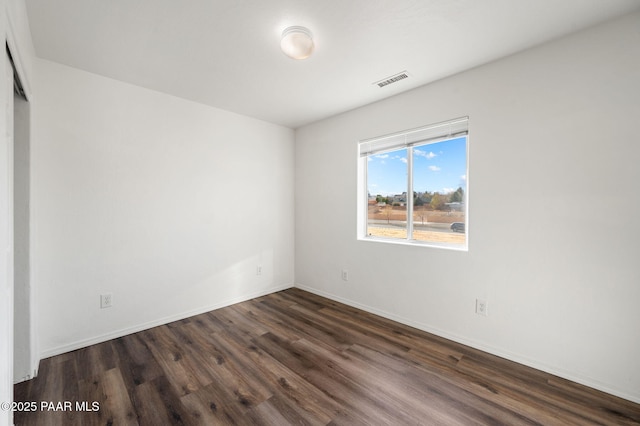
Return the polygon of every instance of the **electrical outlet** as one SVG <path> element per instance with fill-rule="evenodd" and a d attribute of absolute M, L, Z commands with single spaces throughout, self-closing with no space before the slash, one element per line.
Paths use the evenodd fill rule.
<path fill-rule="evenodd" d="M 344 281 L 348 281 L 349 279 L 348 271 L 345 269 L 343 269 L 341 274 L 343 282 Z"/>
<path fill-rule="evenodd" d="M 256 275 L 262 275 L 262 265 L 258 265 L 256 268 Z"/>
<path fill-rule="evenodd" d="M 488 303 L 486 300 L 482 299 L 476 299 L 476 314 L 486 316 L 488 316 Z"/>
<path fill-rule="evenodd" d="M 112 307 L 113 300 L 112 299 L 112 294 L 108 293 L 110 294 L 104 294 L 100 295 L 100 305 L 101 309 L 108 308 Z"/>

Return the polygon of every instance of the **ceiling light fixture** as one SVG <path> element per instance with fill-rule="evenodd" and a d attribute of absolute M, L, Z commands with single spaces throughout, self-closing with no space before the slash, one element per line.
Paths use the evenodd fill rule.
<path fill-rule="evenodd" d="M 314 44 L 311 31 L 305 27 L 297 26 L 293 26 L 285 29 L 282 34 L 281 44 L 281 48 L 284 53 L 291 58 L 300 60 L 308 58 L 312 53 L 314 49 Z"/>

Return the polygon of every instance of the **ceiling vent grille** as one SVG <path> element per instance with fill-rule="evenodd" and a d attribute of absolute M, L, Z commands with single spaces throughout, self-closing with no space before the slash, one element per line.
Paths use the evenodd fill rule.
<path fill-rule="evenodd" d="M 409 74 L 405 71 L 402 72 L 397 74 L 376 82 L 372 83 L 377 85 L 381 88 L 409 77 Z"/>

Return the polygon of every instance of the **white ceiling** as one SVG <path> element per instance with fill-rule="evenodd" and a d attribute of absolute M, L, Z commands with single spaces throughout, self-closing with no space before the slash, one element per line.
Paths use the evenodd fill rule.
<path fill-rule="evenodd" d="M 640 0 L 182 0 L 26 0 L 33 39 L 39 57 L 140 86 L 293 128 L 411 89 L 629 12 L 640 7 Z M 290 60 L 278 49 L 281 30 L 292 25 L 308 26 L 314 34 L 317 49 L 312 57 L 303 61 Z M 381 89 L 371 83 L 405 70 L 411 77 Z"/>

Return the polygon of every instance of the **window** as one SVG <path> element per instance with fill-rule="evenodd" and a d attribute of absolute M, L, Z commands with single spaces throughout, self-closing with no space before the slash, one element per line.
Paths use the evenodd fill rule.
<path fill-rule="evenodd" d="M 468 117 L 359 142 L 359 206 L 358 234 L 360 239 L 433 246 L 466 250 L 468 230 Z"/>

